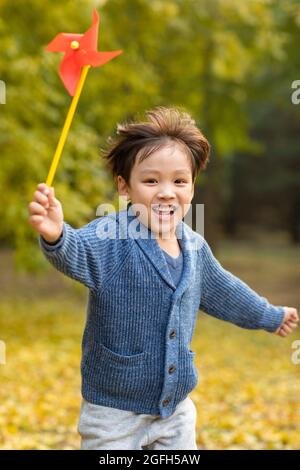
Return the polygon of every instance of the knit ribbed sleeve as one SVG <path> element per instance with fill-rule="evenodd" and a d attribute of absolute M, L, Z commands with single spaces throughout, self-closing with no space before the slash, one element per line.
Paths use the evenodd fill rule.
<path fill-rule="evenodd" d="M 199 308 L 208 314 L 219 319 L 230 322 L 240 327 L 248 329 L 263 329 L 270 332 L 274 332 L 281 324 L 284 317 L 284 307 L 271 305 L 266 298 L 259 295 L 240 279 L 222 267 L 220 263 L 214 256 L 207 242 L 203 238 L 203 242 L 201 250 L 203 267 L 203 275 L 201 300 Z"/>
<path fill-rule="evenodd" d="M 96 219 L 81 228 L 76 229 L 64 221 L 62 237 L 54 244 L 49 243 L 41 236 L 39 236 L 39 244 L 42 251 L 50 263 L 57 269 L 66 275 L 80 282 L 86 286 L 93 289 L 100 288 L 109 269 L 109 265 L 103 266 L 106 256 L 111 250 L 111 241 L 109 238 L 100 240 L 97 236 L 97 224 L 102 223 L 100 219 Z"/>

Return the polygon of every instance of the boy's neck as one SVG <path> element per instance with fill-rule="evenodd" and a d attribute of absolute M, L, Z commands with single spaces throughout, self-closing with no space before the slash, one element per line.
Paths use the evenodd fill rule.
<path fill-rule="evenodd" d="M 163 239 L 160 235 L 157 239 L 157 242 L 160 247 L 161 248 L 166 251 L 172 256 L 175 257 L 179 256 L 181 249 L 177 238 L 171 238 Z"/>

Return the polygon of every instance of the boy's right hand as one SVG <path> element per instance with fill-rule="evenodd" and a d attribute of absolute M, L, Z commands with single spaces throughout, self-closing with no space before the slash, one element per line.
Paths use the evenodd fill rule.
<path fill-rule="evenodd" d="M 28 205 L 29 215 L 29 222 L 35 230 L 41 234 L 45 240 L 51 243 L 56 241 L 61 235 L 63 228 L 63 212 L 61 204 L 58 199 L 55 198 L 54 189 L 55 188 L 47 186 L 45 183 L 38 184 L 37 189 L 34 194 L 33 199 Z"/>

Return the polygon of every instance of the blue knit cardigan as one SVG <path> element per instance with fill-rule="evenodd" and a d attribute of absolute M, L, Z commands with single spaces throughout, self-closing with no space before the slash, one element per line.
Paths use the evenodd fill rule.
<path fill-rule="evenodd" d="M 165 258 L 154 234 L 127 209 L 98 218 L 77 230 L 64 221 L 62 237 L 52 246 L 39 235 L 39 244 L 45 256 L 54 267 L 68 276 L 82 283 L 89 288 L 86 323 L 82 339 L 81 375 L 82 379 L 81 391 L 84 398 L 92 403 L 166 418 L 174 412 L 175 408 L 195 387 L 198 381 L 198 372 L 194 363 L 195 353 L 190 346 L 199 309 L 217 318 L 247 329 L 263 329 L 272 333 L 281 325 L 284 315 L 284 307 L 271 305 L 266 298 L 260 296 L 241 280 L 223 268 L 213 254 L 205 239 L 182 221 L 176 226 L 176 234 L 183 253 L 183 270 L 181 279 L 177 287 L 173 283 Z"/>

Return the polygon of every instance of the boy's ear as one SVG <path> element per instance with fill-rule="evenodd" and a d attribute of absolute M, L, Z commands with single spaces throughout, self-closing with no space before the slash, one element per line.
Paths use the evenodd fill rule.
<path fill-rule="evenodd" d="M 118 188 L 118 192 L 120 196 L 126 196 L 126 198 L 129 198 L 129 195 L 126 182 L 124 178 L 120 175 L 118 175 L 117 178 Z"/>

